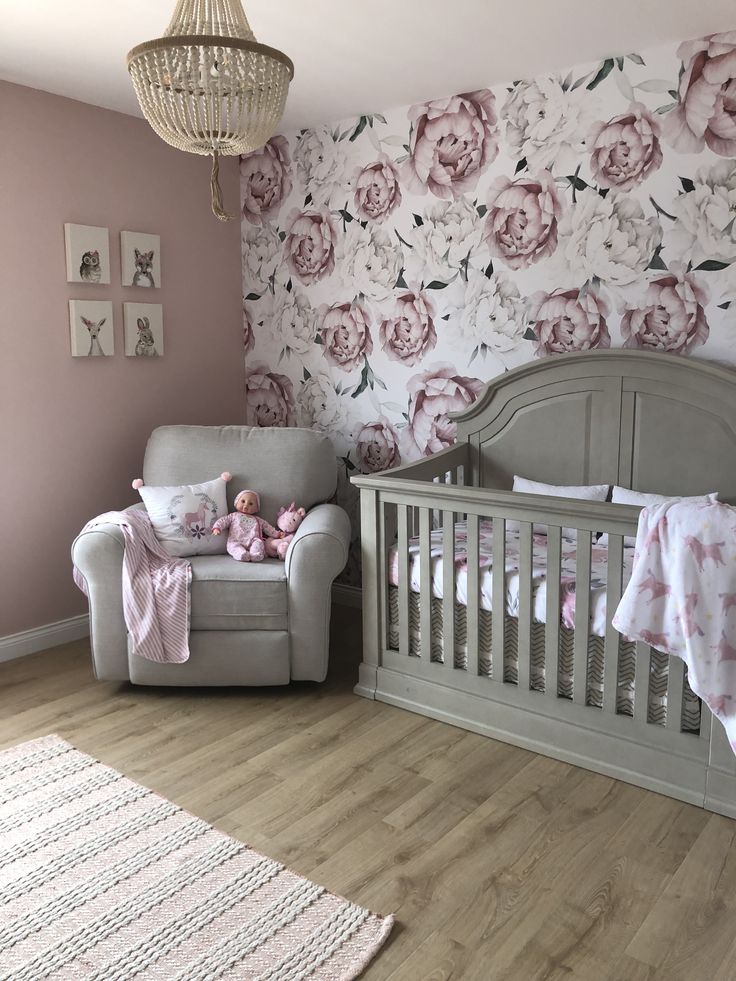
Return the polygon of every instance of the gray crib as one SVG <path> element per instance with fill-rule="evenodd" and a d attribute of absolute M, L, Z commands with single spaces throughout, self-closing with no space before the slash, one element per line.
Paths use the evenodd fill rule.
<path fill-rule="evenodd" d="M 540 360 L 493 379 L 471 409 L 457 416 L 457 443 L 431 457 L 379 474 L 352 478 L 361 493 L 364 650 L 356 692 L 736 817 L 736 762 L 718 722 L 690 691 L 683 662 L 621 637 L 610 622 L 624 587 L 624 536 L 635 536 L 639 508 L 510 492 L 514 473 L 553 484 L 617 484 L 646 492 L 686 496 L 718 491 L 722 500 L 736 502 L 736 372 L 703 361 L 635 351 L 609 350 Z M 480 539 L 489 527 L 493 555 L 505 556 L 508 521 L 518 522 L 518 602 L 510 614 L 507 608 L 507 574 L 492 574 L 490 610 L 481 605 Z M 606 628 L 594 636 L 591 629 L 591 547 L 598 532 L 609 533 L 605 586 Z M 574 625 L 561 623 L 560 568 L 564 528 L 577 529 Z M 532 558 L 535 525 L 547 526 L 544 616 L 536 615 Z M 456 542 L 460 532 L 468 557 L 463 603 L 457 597 Z M 410 546 L 416 554 L 417 586 L 410 571 Z M 439 575 L 442 596 L 433 595 L 432 575 Z"/>

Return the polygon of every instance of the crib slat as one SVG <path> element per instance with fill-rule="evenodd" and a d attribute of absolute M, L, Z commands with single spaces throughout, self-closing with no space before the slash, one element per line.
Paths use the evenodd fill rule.
<path fill-rule="evenodd" d="M 573 702 L 585 705 L 587 690 L 587 669 L 590 621 L 591 536 L 590 532 L 577 530 L 577 550 L 575 596 L 574 666 L 573 689 Z"/>
<path fill-rule="evenodd" d="M 443 511 L 443 602 L 443 654 L 444 664 L 450 671 L 454 670 L 455 634 L 454 625 L 455 580 L 454 551 L 454 515 L 452 511 Z"/>
<path fill-rule="evenodd" d="M 504 681 L 505 620 L 506 606 L 505 569 L 505 556 L 506 524 L 505 519 L 495 517 L 493 521 L 492 574 L 492 662 L 491 677 L 497 681 Z"/>
<path fill-rule="evenodd" d="M 431 656 L 431 607 L 432 591 L 431 568 L 431 548 L 430 525 L 431 511 L 427 508 L 419 508 L 419 555 L 420 577 L 420 646 L 421 656 L 426 659 L 424 663 L 429 663 Z"/>
<path fill-rule="evenodd" d="M 519 552 L 519 608 L 518 631 L 518 686 L 521 691 L 529 690 L 530 682 L 531 640 L 532 618 L 532 524 L 528 522 L 521 522 L 520 527 Z"/>
<path fill-rule="evenodd" d="M 623 536 L 609 534 L 608 545 L 606 600 L 606 626 L 604 656 L 604 679 L 603 710 L 615 715 L 616 709 L 620 648 L 620 636 L 613 626 L 611 621 L 620 601 L 622 592 L 623 560 Z"/>
<path fill-rule="evenodd" d="M 559 638 L 561 613 L 560 606 L 561 528 L 549 526 L 547 540 L 546 597 L 545 656 L 545 690 L 547 695 L 556 698 L 558 691 L 559 663 Z"/>
<path fill-rule="evenodd" d="M 403 656 L 408 656 L 410 648 L 409 643 L 409 512 L 408 506 L 399 504 L 397 508 L 398 526 L 398 602 L 399 624 L 399 653 Z"/>
<path fill-rule="evenodd" d="M 666 728 L 679 732 L 681 728 L 683 701 L 685 664 L 680 658 L 670 655 L 668 666 L 667 704 L 666 717 Z"/>
<path fill-rule="evenodd" d="M 467 520 L 467 601 L 466 612 L 467 634 L 467 671 L 469 676 L 477 676 L 479 672 L 479 519 L 477 515 L 469 514 Z"/>
<path fill-rule="evenodd" d="M 634 718 L 639 721 L 646 722 L 648 714 L 649 686 L 650 676 L 650 647 L 645 642 L 637 641 L 635 651 L 635 681 L 634 704 Z"/>

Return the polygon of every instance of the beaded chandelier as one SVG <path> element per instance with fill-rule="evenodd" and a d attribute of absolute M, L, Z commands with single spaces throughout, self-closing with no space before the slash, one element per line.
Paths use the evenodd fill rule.
<path fill-rule="evenodd" d="M 293 62 L 280 51 L 257 42 L 239 0 L 178 0 L 174 14 L 164 36 L 138 45 L 127 55 L 127 65 L 141 110 L 154 131 L 166 142 L 178 149 L 213 157 L 211 185 L 213 214 L 224 222 L 233 217 L 224 211 L 219 181 L 219 155 L 242 155 L 263 146 L 274 133 L 283 114 L 289 85 L 294 73 Z"/>

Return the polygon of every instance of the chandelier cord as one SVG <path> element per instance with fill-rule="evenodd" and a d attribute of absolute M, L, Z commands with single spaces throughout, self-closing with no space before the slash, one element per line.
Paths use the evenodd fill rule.
<path fill-rule="evenodd" d="M 235 216 L 225 211 L 223 202 L 221 186 L 219 180 L 219 154 L 216 149 L 213 153 L 213 160 L 211 176 L 211 200 L 213 213 L 217 219 L 224 222 L 232 220 Z"/>

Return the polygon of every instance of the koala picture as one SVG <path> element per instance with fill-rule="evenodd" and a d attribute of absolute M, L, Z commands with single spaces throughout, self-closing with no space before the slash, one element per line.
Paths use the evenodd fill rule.
<path fill-rule="evenodd" d="M 139 287 L 156 289 L 161 287 L 161 262 L 160 239 L 158 235 L 139 232 L 122 231 L 120 235 L 121 247 L 121 281 L 123 286 Z"/>
<path fill-rule="evenodd" d="M 125 354 L 129 357 L 144 358 L 160 358 L 163 354 L 163 308 L 161 304 L 124 303 Z"/>
<path fill-rule="evenodd" d="M 96 284 L 110 284 L 110 266 L 109 233 L 108 228 L 67 223 L 64 226 L 66 255 L 67 281 L 73 283 Z"/>

